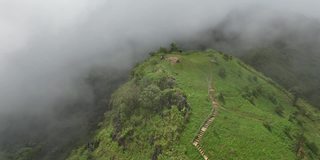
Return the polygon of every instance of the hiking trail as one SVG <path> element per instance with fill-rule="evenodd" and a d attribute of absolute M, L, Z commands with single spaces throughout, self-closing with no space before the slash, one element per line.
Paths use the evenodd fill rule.
<path fill-rule="evenodd" d="M 217 101 L 216 102 L 215 97 L 214 95 L 215 91 L 212 86 L 211 82 L 209 82 L 208 88 L 208 92 L 209 98 L 211 102 L 211 105 L 212 109 L 210 114 L 203 124 L 202 125 L 200 130 L 199 130 L 192 143 L 197 149 L 201 155 L 205 160 L 207 160 L 209 159 L 200 145 L 200 141 L 201 141 L 204 134 L 210 125 L 215 119 L 215 118 L 218 113 L 218 109 L 219 105 Z"/>

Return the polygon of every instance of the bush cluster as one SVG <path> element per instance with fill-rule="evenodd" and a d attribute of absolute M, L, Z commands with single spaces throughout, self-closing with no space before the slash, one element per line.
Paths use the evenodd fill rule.
<path fill-rule="evenodd" d="M 257 86 L 252 87 L 247 86 L 242 89 L 242 97 L 247 100 L 252 104 L 255 105 L 255 99 L 259 97 L 261 94 L 262 96 L 263 91 L 261 86 L 259 85 Z"/>
<path fill-rule="evenodd" d="M 279 106 L 276 106 L 275 111 L 276 114 L 282 117 L 283 117 L 284 109 L 281 105 L 277 105 Z"/>
<path fill-rule="evenodd" d="M 225 79 L 223 78 L 226 78 L 226 70 L 224 68 L 220 68 L 218 72 L 218 74 L 221 78 Z"/>
<path fill-rule="evenodd" d="M 269 131 L 272 132 L 272 126 L 270 122 L 263 122 L 263 126 Z"/>

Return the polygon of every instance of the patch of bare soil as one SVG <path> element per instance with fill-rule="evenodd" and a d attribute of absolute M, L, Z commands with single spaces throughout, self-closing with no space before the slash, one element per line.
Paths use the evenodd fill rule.
<path fill-rule="evenodd" d="M 167 57 L 166 60 L 170 62 L 172 64 L 180 63 L 180 58 L 175 56 L 169 56 L 171 57 Z"/>

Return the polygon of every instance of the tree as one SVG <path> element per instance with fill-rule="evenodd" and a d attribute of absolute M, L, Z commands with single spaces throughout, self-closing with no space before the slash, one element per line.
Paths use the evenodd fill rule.
<path fill-rule="evenodd" d="M 159 87 L 155 85 L 152 84 L 148 86 L 141 92 L 139 99 L 139 101 L 142 106 L 143 107 L 150 110 L 156 111 L 160 109 L 161 107 L 160 105 L 161 91 Z"/>
<path fill-rule="evenodd" d="M 171 43 L 170 46 L 170 52 L 178 52 L 179 50 L 176 43 Z"/>

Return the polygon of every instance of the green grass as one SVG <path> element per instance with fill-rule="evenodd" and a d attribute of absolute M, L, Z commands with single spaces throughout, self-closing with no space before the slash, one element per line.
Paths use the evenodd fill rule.
<path fill-rule="evenodd" d="M 203 52 L 166 53 L 166 57 L 174 56 L 179 58 L 179 63 L 173 64 L 166 60 L 161 60 L 162 53 L 157 53 L 135 68 L 129 81 L 113 94 L 113 109 L 106 113 L 105 119 L 100 128 L 92 139 L 100 143 L 91 150 L 85 145 L 80 147 L 71 153 L 69 160 L 84 159 L 150 159 L 155 152 L 156 146 L 161 146 L 161 154 L 158 155 L 158 159 L 201 159 L 200 155 L 192 144 L 192 141 L 200 127 L 210 113 L 211 108 L 208 96 L 208 83 L 212 83 L 216 90 L 216 94 L 223 94 L 226 103 L 220 102 L 219 113 L 213 123 L 209 127 L 200 143 L 210 159 L 286 159 L 298 159 L 296 153 L 299 135 L 303 134 L 304 140 L 299 147 L 303 148 L 304 156 L 310 159 L 319 159 L 320 152 L 316 153 L 320 145 L 320 111 L 300 99 L 297 106 L 292 105 L 292 95 L 274 82 L 238 60 L 212 50 Z M 191 111 L 186 112 L 175 107 L 178 103 L 165 105 L 151 98 L 150 103 L 145 99 L 140 103 L 142 94 L 155 94 L 151 97 L 163 96 L 171 90 L 173 95 L 185 94 Z M 118 134 L 118 138 L 125 137 L 124 145 L 119 145 L 118 141 L 111 138 L 116 128 L 114 118 L 120 115 L 121 130 Z M 163 77 L 170 77 L 176 79 L 173 89 L 162 86 Z M 151 84 L 161 89 L 153 92 L 145 91 Z M 157 135 L 155 141 L 150 144 L 150 137 Z M 132 102 L 137 98 L 139 102 Z M 222 69 L 225 75 L 221 75 Z M 150 104 L 151 108 L 145 104 Z"/>

